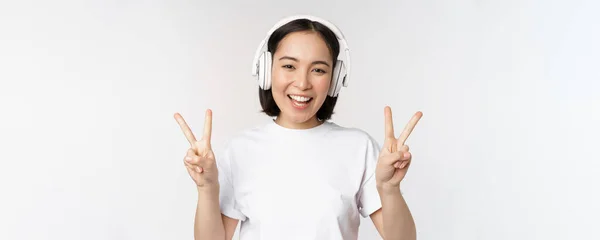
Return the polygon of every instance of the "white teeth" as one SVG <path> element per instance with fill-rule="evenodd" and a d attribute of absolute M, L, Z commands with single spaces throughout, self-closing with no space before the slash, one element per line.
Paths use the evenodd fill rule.
<path fill-rule="evenodd" d="M 290 95 L 289 94 L 290 98 L 291 98 L 296 101 L 301 102 L 306 102 L 310 100 L 312 98 L 300 96 Z"/>

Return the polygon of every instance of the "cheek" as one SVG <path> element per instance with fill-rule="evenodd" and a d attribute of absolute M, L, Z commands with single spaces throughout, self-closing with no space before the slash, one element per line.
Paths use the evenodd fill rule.
<path fill-rule="evenodd" d="M 281 71 L 277 69 L 273 69 L 272 73 L 271 74 L 271 82 L 273 90 L 274 91 L 282 89 L 283 86 L 286 85 L 286 81 L 287 77 L 284 71 Z"/>
<path fill-rule="evenodd" d="M 326 93 L 328 92 L 330 84 L 331 78 L 331 76 L 319 76 L 315 78 L 315 81 L 313 81 L 313 88 L 318 92 L 327 94 Z"/>
<path fill-rule="evenodd" d="M 278 105 L 286 98 L 285 93 L 288 83 L 286 82 L 286 78 L 285 74 L 281 73 L 281 71 L 273 71 L 271 77 L 271 89 L 273 97 L 275 101 Z"/>
<path fill-rule="evenodd" d="M 293 77 L 288 75 L 290 75 L 290 73 L 282 69 L 277 67 L 273 67 L 271 71 L 271 85 L 273 86 L 277 85 L 278 86 L 282 86 L 287 84 L 286 82 Z"/>

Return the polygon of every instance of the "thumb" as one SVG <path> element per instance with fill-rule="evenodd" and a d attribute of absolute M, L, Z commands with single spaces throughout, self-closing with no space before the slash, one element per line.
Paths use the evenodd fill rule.
<path fill-rule="evenodd" d="M 384 158 L 382 160 L 385 165 L 392 165 L 396 162 L 401 160 L 403 155 L 403 152 L 392 152 Z"/>

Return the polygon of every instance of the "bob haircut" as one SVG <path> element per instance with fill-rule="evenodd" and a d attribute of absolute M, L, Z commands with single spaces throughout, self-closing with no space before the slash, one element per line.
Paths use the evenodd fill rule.
<path fill-rule="evenodd" d="M 335 34 L 326 26 L 318 22 L 307 19 L 297 19 L 282 26 L 273 32 L 268 40 L 267 46 L 269 52 L 273 53 L 272 56 L 273 57 L 281 40 L 288 34 L 295 32 L 310 31 L 318 33 L 322 37 L 330 51 L 330 55 L 332 56 L 333 69 L 334 69 L 340 49 L 339 43 Z M 268 90 L 264 90 L 259 87 L 259 99 L 263 110 L 261 111 L 274 118 L 279 115 L 281 111 L 274 100 L 272 94 L 272 88 Z M 328 95 L 323 104 L 317 112 L 316 115 L 317 119 L 321 121 L 325 121 L 330 119 L 337 101 L 337 97 L 332 97 Z"/>

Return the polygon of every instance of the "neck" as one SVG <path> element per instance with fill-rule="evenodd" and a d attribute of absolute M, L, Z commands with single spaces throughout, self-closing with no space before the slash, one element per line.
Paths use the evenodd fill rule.
<path fill-rule="evenodd" d="M 293 129 L 309 129 L 320 125 L 324 122 L 318 120 L 315 115 L 313 118 L 312 118 L 304 122 L 296 122 L 290 121 L 286 119 L 280 115 L 275 119 L 275 123 L 283 127 Z"/>

